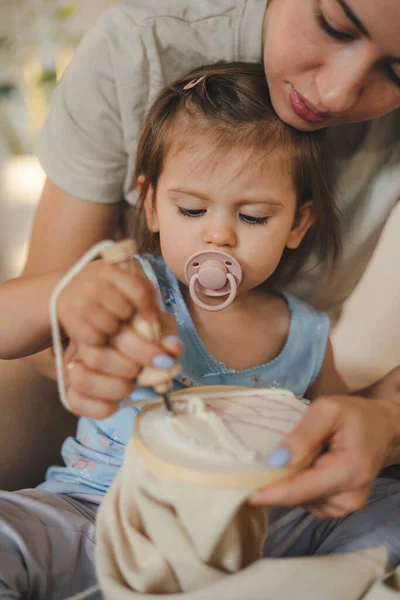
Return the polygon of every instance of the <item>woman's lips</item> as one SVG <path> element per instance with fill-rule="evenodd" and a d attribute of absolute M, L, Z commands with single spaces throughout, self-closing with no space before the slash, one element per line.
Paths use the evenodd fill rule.
<path fill-rule="evenodd" d="M 310 107 L 304 98 L 292 87 L 290 91 L 289 97 L 292 108 L 296 115 L 302 119 L 308 122 L 318 123 L 323 122 L 328 120 L 330 116 L 328 113 L 321 113 Z"/>

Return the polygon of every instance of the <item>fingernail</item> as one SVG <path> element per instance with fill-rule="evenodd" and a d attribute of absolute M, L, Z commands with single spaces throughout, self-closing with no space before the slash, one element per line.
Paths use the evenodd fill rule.
<path fill-rule="evenodd" d="M 274 468 L 278 468 L 286 466 L 290 462 L 292 458 L 290 450 L 284 447 L 282 447 L 277 449 L 269 456 L 267 461 L 269 466 Z"/>
<path fill-rule="evenodd" d="M 184 344 L 182 340 L 177 336 L 172 335 L 168 335 L 163 338 L 163 342 L 164 341 L 169 344 L 176 346 L 184 347 Z"/>
<path fill-rule="evenodd" d="M 155 356 L 152 361 L 152 365 L 156 368 L 161 369 L 168 369 L 172 368 L 175 363 L 175 362 L 171 356 L 165 354 L 161 354 L 156 356 Z"/>

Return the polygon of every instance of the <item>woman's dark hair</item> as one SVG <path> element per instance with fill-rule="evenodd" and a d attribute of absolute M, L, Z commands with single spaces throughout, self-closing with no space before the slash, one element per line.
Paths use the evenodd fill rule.
<path fill-rule="evenodd" d="M 311 256 L 317 262 L 324 262 L 329 267 L 333 266 L 341 250 L 338 213 L 334 200 L 332 176 L 333 170 L 327 147 L 325 131 L 304 132 L 293 129 L 279 119 L 272 107 L 264 71 L 262 65 L 243 63 L 221 64 L 207 66 L 193 71 L 162 90 L 145 119 L 138 145 L 136 167 L 136 177 L 145 176 L 135 212 L 134 235 L 138 244 L 139 252 L 160 252 L 158 234 L 149 233 L 145 220 L 144 201 L 150 185 L 157 194 L 157 184 L 169 152 L 191 138 L 194 132 L 206 132 L 215 144 L 222 148 L 244 147 L 252 150 L 252 157 L 257 160 L 269 153 L 279 151 L 288 160 L 288 173 L 292 173 L 299 207 L 309 200 L 312 204 L 315 221 L 296 250 L 286 249 L 276 271 L 267 283 L 280 286 L 289 282 Z M 191 89 L 184 89 L 188 84 L 201 78 Z"/>

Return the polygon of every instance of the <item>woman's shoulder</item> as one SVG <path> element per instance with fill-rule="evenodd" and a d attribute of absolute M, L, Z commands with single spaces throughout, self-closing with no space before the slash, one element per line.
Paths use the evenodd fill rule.
<path fill-rule="evenodd" d="M 98 43 L 105 42 L 112 50 L 115 45 L 119 60 L 125 56 L 119 52 L 122 46 L 125 50 L 127 58 L 131 58 L 129 49 L 135 47 L 137 52 L 138 43 L 153 46 L 155 51 L 147 53 L 147 59 L 151 62 L 153 53 L 158 53 L 161 59 L 166 61 L 173 76 L 166 76 L 166 80 L 173 80 L 176 76 L 207 63 L 236 60 L 251 61 L 260 60 L 262 37 L 261 25 L 267 0 L 202 0 L 198 2 L 191 0 L 125 0 L 112 6 L 104 13 L 92 30 L 89 35 L 96 38 Z M 182 56 L 183 67 L 176 63 L 176 56 Z M 214 43 L 209 43 L 211 37 Z"/>
<path fill-rule="evenodd" d="M 127 29 L 131 26 L 142 26 L 155 20 L 172 22 L 177 21 L 194 24 L 200 20 L 204 20 L 223 17 L 231 18 L 237 16 L 242 18 L 244 9 L 250 8 L 246 5 L 260 5 L 265 11 L 265 0 L 201 0 L 201 2 L 193 2 L 193 0 L 126 0 L 117 3 L 110 7 L 104 14 L 100 22 L 105 25 L 111 27 Z"/>

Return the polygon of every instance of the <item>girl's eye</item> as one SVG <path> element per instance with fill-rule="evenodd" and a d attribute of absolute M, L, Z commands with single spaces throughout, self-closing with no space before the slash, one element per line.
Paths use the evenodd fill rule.
<path fill-rule="evenodd" d="M 328 35 L 332 38 L 339 41 L 353 41 L 355 38 L 355 36 L 349 33 L 344 32 L 336 29 L 332 26 L 330 24 L 326 19 L 323 14 L 319 7 L 316 12 L 316 17 L 318 24 L 322 31 Z"/>
<path fill-rule="evenodd" d="M 269 219 L 269 217 L 255 217 L 243 214 L 239 214 L 239 218 L 245 223 L 251 225 L 266 225 Z"/>
<path fill-rule="evenodd" d="M 177 206 L 177 213 L 184 216 L 194 218 L 202 216 L 207 211 L 204 209 L 188 209 L 181 207 Z"/>

